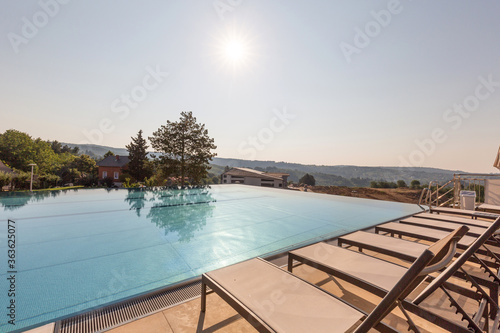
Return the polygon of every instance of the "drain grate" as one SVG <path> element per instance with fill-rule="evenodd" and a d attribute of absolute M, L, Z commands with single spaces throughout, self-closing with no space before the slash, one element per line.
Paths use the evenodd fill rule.
<path fill-rule="evenodd" d="M 200 296 L 201 292 L 201 280 L 190 284 L 163 291 L 159 291 L 149 295 L 115 304 L 69 318 L 63 320 L 57 323 L 55 333 L 91 333 L 100 332 L 133 320 L 184 302 Z"/>

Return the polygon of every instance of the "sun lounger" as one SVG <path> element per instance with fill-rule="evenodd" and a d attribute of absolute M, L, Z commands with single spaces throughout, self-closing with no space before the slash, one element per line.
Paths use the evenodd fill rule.
<path fill-rule="evenodd" d="M 393 237 L 396 235 L 410 237 L 418 239 L 423 240 L 434 242 L 440 239 L 448 233 L 448 232 L 433 229 L 417 226 L 408 225 L 395 222 L 389 222 L 379 225 L 375 226 L 375 233 L 379 233 L 383 232 L 388 233 Z M 477 238 L 470 236 L 466 235 L 457 243 L 458 248 L 463 249 L 467 249 Z"/>
<path fill-rule="evenodd" d="M 500 214 L 500 206 L 496 205 L 488 204 L 484 203 L 477 207 L 477 211 L 478 210 L 491 213 Z"/>
<path fill-rule="evenodd" d="M 390 280 L 390 291 L 385 294 L 383 299 L 368 316 L 344 301 L 276 266 L 259 258 L 250 260 L 203 274 L 202 281 L 201 311 L 205 313 L 207 286 L 214 291 L 260 332 L 344 332 L 349 331 L 366 332 L 371 328 L 380 325 L 380 321 L 388 314 L 419 285 L 427 272 L 440 268 L 449 262 L 457 241 L 466 231 L 461 227 L 425 250 L 409 269 L 394 273 Z M 381 275 L 387 274 L 382 267 L 373 267 Z"/>
<path fill-rule="evenodd" d="M 491 221 L 486 221 L 474 219 L 446 215 L 440 214 L 426 213 L 419 213 L 412 216 L 418 218 L 422 218 L 442 221 L 451 222 L 459 224 L 475 226 L 487 228 L 491 225 Z"/>
<path fill-rule="evenodd" d="M 357 247 L 360 252 L 367 250 L 400 259 L 409 262 L 413 262 L 418 256 L 428 245 L 423 244 L 406 240 L 363 231 L 358 231 L 347 235 L 341 236 L 337 239 L 339 247 L 348 246 Z M 493 281 L 480 277 L 472 276 L 478 283 L 490 290 L 490 295 L 494 300 L 498 300 L 498 293 L 500 282 L 498 267 L 497 263 L 484 260 L 484 258 L 480 260 L 471 255 L 468 260 L 479 264 L 484 265 L 483 270 L 489 273 L 490 277 Z M 468 277 L 458 271 L 457 277 L 463 279 L 468 279 Z M 495 225 L 491 227 L 494 229 L 500 225 L 500 221 Z M 485 233 L 491 234 L 492 230 L 485 230 Z M 492 268 L 497 270 L 496 274 Z"/>
<path fill-rule="evenodd" d="M 338 237 L 337 241 L 339 246 L 341 247 L 345 245 L 357 247 L 361 253 L 364 249 L 375 252 L 380 253 L 410 262 L 414 261 L 422 251 L 428 247 L 428 245 L 401 239 L 363 231 L 358 231 L 353 233 Z"/>
<path fill-rule="evenodd" d="M 457 215 L 468 216 L 474 219 L 477 219 L 478 217 L 486 219 L 493 220 L 497 219 L 500 215 L 491 213 L 480 212 L 468 210 L 459 209 L 443 207 L 431 207 L 430 210 L 431 213 L 435 213 L 439 214 L 441 213 L 452 214 Z"/>
<path fill-rule="evenodd" d="M 381 297 L 389 290 L 398 275 L 405 269 L 395 264 L 386 262 L 380 266 L 383 270 L 383 276 L 372 271 L 372 267 L 382 260 L 357 252 L 324 243 L 320 243 L 289 252 L 289 270 L 292 270 L 294 260 L 311 266 L 360 287 Z M 469 277 L 470 281 L 479 292 L 480 296 L 473 290 L 456 288 L 452 290 L 485 304 L 479 308 L 475 317 L 469 316 L 458 304 L 455 299 L 449 296 L 450 301 L 457 309 L 467 322 L 468 327 L 477 332 L 483 332 L 478 323 L 482 319 L 486 321 L 488 314 L 498 319 L 498 307 L 493 299 L 477 283 L 473 278 Z M 434 282 L 433 286 L 437 286 L 449 294 L 446 289 L 453 285 L 448 284 L 446 280 L 458 270 L 468 258 L 473 255 L 482 244 L 491 234 L 485 233 L 464 252 L 457 260 L 458 264 L 454 265 L 452 270 L 446 270 L 437 277 L 439 284 Z M 455 332 L 463 331 L 465 328 L 453 323 L 435 313 L 431 313 L 416 304 L 407 300 L 402 303 L 404 308 L 415 314 L 431 320 L 436 324 L 448 330 Z M 421 302 L 433 292 L 420 296 L 419 302 Z"/>
<path fill-rule="evenodd" d="M 445 236 L 449 232 L 440 230 L 418 226 L 394 222 L 387 223 L 375 226 L 375 233 L 379 233 L 383 232 L 388 233 L 392 236 L 396 235 L 403 236 L 434 242 Z M 500 265 L 500 249 L 494 247 L 490 247 L 486 249 L 481 248 L 477 250 L 479 254 L 491 257 L 496 265 Z M 465 250 L 475 241 L 477 237 L 466 235 L 459 241 L 457 245 L 459 249 Z"/>
<path fill-rule="evenodd" d="M 424 227 L 434 229 L 446 231 L 452 231 L 458 227 L 457 223 L 450 222 L 446 221 L 437 220 L 433 220 L 421 218 L 410 217 L 400 220 L 399 223 L 400 223 Z M 479 237 L 488 228 L 483 227 L 467 225 L 469 228 L 468 235 L 475 237 Z"/>

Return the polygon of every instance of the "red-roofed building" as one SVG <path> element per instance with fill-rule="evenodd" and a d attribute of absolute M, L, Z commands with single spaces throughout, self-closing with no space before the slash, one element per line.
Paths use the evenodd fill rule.
<path fill-rule="evenodd" d="M 115 155 L 113 156 L 109 156 L 97 163 L 98 169 L 98 174 L 99 180 L 103 180 L 107 177 L 111 177 L 115 183 L 119 181 L 120 176 L 127 170 L 127 166 L 129 162 L 129 156 L 123 156 Z"/>

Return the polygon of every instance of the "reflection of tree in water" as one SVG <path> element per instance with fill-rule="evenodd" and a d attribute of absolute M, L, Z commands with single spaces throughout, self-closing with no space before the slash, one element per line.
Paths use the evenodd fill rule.
<path fill-rule="evenodd" d="M 185 190 L 161 190 L 153 191 L 153 196 L 151 200 L 155 201 L 147 216 L 156 226 L 165 230 L 165 235 L 172 232 L 176 233 L 180 242 L 188 242 L 193 238 L 196 231 L 201 231 L 206 224 L 206 220 L 212 216 L 215 206 L 212 204 L 215 200 L 210 192 L 204 189 L 187 189 Z"/>
<path fill-rule="evenodd" d="M 40 191 L 29 193 L 31 192 L 11 192 L 4 194 L 0 195 L 0 206 L 4 208 L 4 211 L 12 211 L 20 208 L 26 205 L 31 202 L 37 202 L 45 200 L 46 198 L 59 196 L 61 193 L 65 193 L 70 190 L 55 190 L 53 191 Z"/>
<path fill-rule="evenodd" d="M 135 188 L 129 188 L 125 200 L 129 205 L 130 206 L 129 210 L 134 210 L 135 208 L 137 216 L 140 217 L 140 213 L 142 208 L 144 208 L 146 199 L 146 193 L 144 190 Z"/>

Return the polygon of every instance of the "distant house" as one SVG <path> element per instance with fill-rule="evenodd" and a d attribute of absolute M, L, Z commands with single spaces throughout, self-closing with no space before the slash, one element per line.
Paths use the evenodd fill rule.
<path fill-rule="evenodd" d="M 243 184 L 268 187 L 285 188 L 287 187 L 287 178 L 290 174 L 282 173 L 269 173 L 247 168 L 232 168 L 221 175 L 221 184 Z"/>
<path fill-rule="evenodd" d="M 122 156 L 116 155 L 114 156 L 109 156 L 97 163 L 98 169 L 98 174 L 99 180 L 103 180 L 107 177 L 111 177 L 117 183 L 120 177 L 127 168 L 129 161 L 129 156 Z"/>

